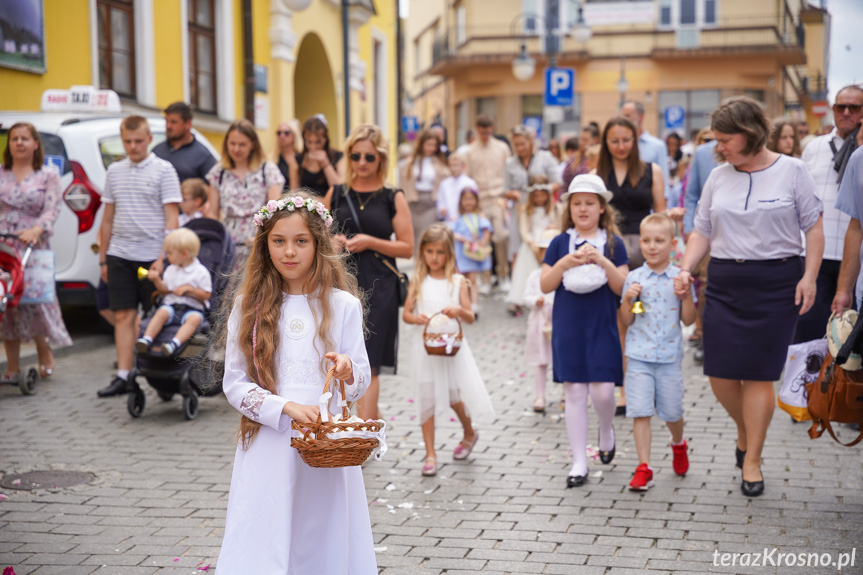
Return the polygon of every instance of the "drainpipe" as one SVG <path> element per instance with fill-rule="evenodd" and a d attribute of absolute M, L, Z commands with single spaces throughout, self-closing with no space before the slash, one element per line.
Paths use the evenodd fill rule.
<path fill-rule="evenodd" d="M 397 44 L 396 55 L 396 122 L 398 138 L 397 144 L 405 141 L 405 135 L 403 131 L 401 119 L 403 114 L 402 99 L 403 101 L 403 63 L 402 59 L 403 49 L 403 38 L 402 25 L 400 13 L 400 0 L 394 0 L 395 4 L 396 22 L 396 40 Z"/>
<path fill-rule="evenodd" d="M 343 95 L 344 103 L 345 135 L 346 139 L 350 134 L 351 130 L 350 107 L 350 66 L 349 27 L 349 0 L 341 0 L 341 6 L 343 34 L 343 82 L 344 86 Z"/>
<path fill-rule="evenodd" d="M 255 108 L 254 97 L 255 89 L 254 68 L 253 45 L 252 1 L 253 0 L 242 0 L 243 32 L 244 90 L 244 115 L 246 119 L 254 123 L 255 115 Z"/>

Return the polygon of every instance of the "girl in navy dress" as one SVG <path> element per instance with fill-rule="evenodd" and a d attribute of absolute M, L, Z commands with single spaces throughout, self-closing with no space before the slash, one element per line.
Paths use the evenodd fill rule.
<path fill-rule="evenodd" d="M 588 425 L 588 395 L 599 418 L 599 454 L 603 463 L 610 463 L 615 453 L 615 437 L 612 423 L 615 411 L 614 387 L 623 383 L 622 355 L 616 319 L 618 298 L 628 270 L 628 261 L 625 247 L 614 221 L 614 210 L 607 204 L 612 196 L 600 177 L 593 175 L 579 175 L 571 182 L 568 192 L 562 195 L 560 203 L 566 207 L 562 216 L 562 233 L 553 240 L 545 254 L 540 282 L 543 293 L 556 292 L 552 320 L 552 351 L 554 382 L 564 383 L 566 426 L 572 452 L 573 463 L 567 478 L 567 487 L 581 486 L 586 482 L 588 471 L 586 453 Z"/>

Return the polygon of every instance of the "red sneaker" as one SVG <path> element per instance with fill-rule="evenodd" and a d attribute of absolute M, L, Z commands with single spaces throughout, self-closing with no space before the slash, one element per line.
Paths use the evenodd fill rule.
<path fill-rule="evenodd" d="M 629 489 L 636 491 L 646 491 L 654 485 L 653 478 L 653 471 L 649 468 L 647 464 L 643 463 L 637 467 L 632 480 L 629 485 Z"/>
<path fill-rule="evenodd" d="M 673 469 L 676 474 L 683 477 L 689 469 L 689 462 L 687 453 L 688 451 L 688 446 L 685 440 L 679 445 L 671 445 L 673 453 Z"/>

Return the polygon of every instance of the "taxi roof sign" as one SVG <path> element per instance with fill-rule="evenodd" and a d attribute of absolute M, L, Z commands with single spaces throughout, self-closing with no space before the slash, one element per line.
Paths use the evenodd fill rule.
<path fill-rule="evenodd" d="M 112 90 L 98 90 L 92 86 L 73 86 L 68 90 L 50 89 L 43 92 L 41 102 L 41 111 L 80 112 L 102 112 L 121 113 L 121 104 L 118 94 Z"/>

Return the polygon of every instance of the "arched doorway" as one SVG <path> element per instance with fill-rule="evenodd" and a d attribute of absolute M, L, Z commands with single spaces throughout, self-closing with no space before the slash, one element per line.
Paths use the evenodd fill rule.
<path fill-rule="evenodd" d="M 312 115 L 320 113 L 326 117 L 328 123 L 330 138 L 333 142 L 340 141 L 340 136 L 342 132 L 339 127 L 339 122 L 335 88 L 331 67 L 324 47 L 318 35 L 314 33 L 308 33 L 302 40 L 298 53 L 294 76 L 294 96 L 296 116 L 301 124 Z"/>

